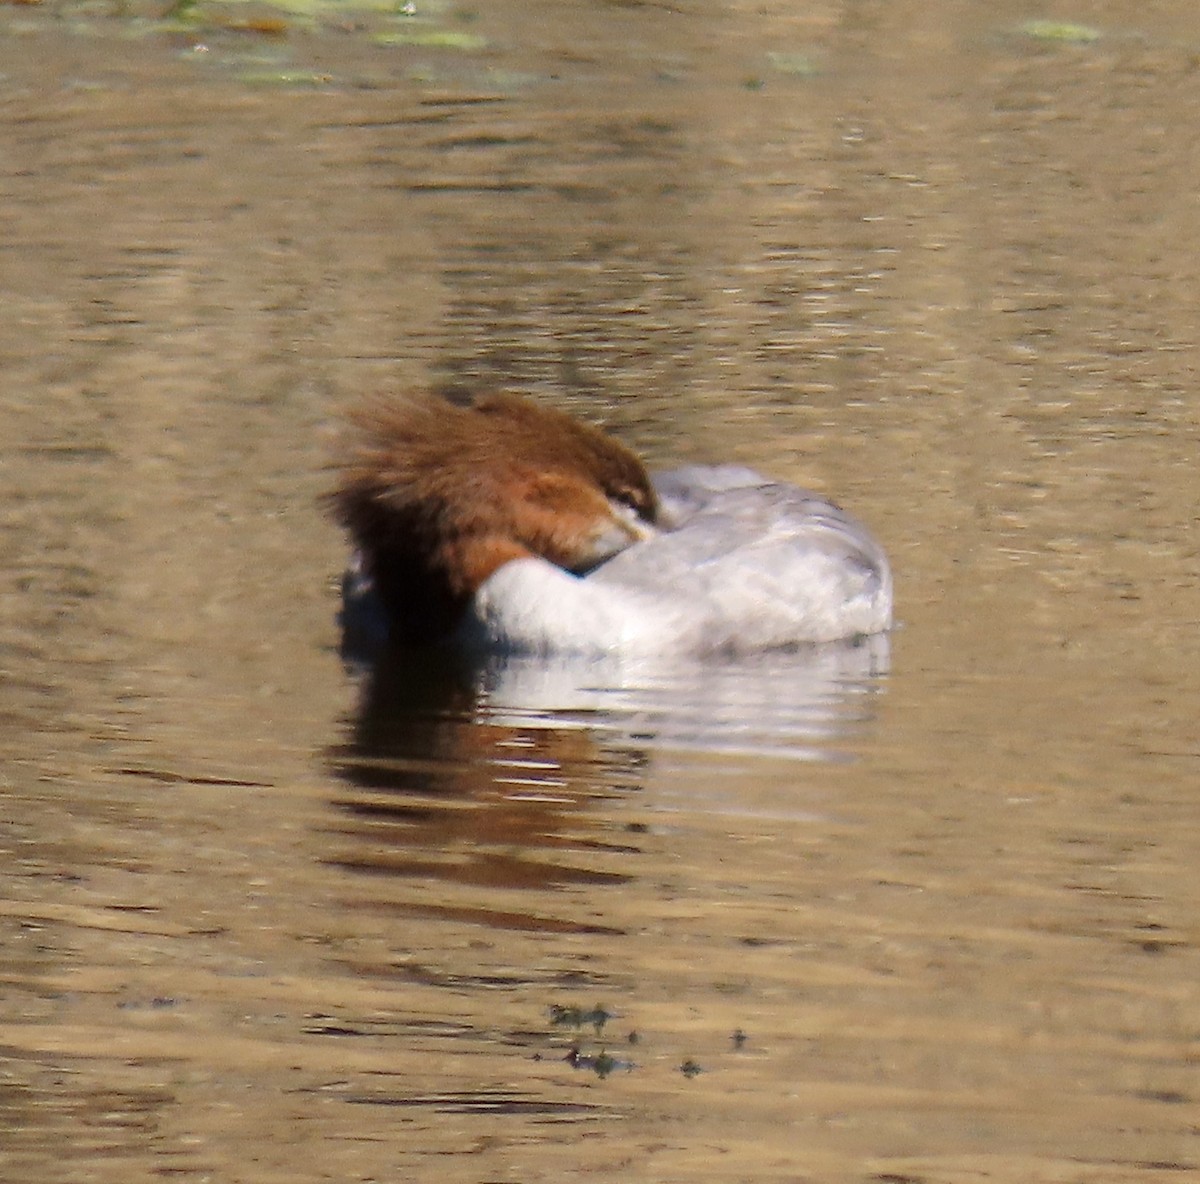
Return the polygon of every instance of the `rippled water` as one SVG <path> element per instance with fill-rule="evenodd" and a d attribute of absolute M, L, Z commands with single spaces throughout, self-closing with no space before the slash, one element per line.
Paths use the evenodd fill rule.
<path fill-rule="evenodd" d="M 1091 3 L 1053 27 L 1027 6 L 530 2 L 421 10 L 443 42 L 378 44 L 379 14 L 289 25 L 161 30 L 133 12 L 47 2 L 0 9 L 0 494 L 0 949 L 0 1178 L 7 1180 L 764 1180 L 1096 1182 L 1190 1179 L 1200 1170 L 1197 753 L 1197 222 L 1200 23 L 1191 5 Z M 733 459 L 835 495 L 875 529 L 896 566 L 900 625 L 886 647 L 693 668 L 515 661 L 480 671 L 408 663 L 364 675 L 339 661 L 334 610 L 344 543 L 320 511 L 326 428 L 344 400 L 365 389 L 500 381 L 606 423 L 655 464 Z"/>

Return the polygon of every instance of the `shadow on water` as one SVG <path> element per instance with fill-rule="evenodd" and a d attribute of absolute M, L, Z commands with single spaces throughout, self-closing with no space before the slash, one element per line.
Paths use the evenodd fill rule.
<path fill-rule="evenodd" d="M 641 826 L 617 827 L 610 815 L 624 801 L 666 813 L 674 807 L 647 783 L 652 767 L 682 759 L 745 758 L 782 751 L 807 760 L 830 755 L 839 741 L 869 722 L 888 666 L 888 639 L 878 636 L 856 644 L 820 646 L 733 662 L 624 661 L 595 657 L 509 655 L 476 662 L 446 649 L 392 651 L 361 673 L 361 699 L 345 743 L 330 751 L 330 763 L 345 791 L 333 802 L 342 820 L 337 829 L 346 846 L 331 862 L 352 872 L 454 884 L 460 888 L 537 890 L 622 884 L 634 878 Z M 409 902 L 410 910 L 498 927 L 583 932 L 620 932 L 591 920 L 491 909 L 478 898 L 464 904 Z M 735 789 L 724 804 L 736 810 Z"/>

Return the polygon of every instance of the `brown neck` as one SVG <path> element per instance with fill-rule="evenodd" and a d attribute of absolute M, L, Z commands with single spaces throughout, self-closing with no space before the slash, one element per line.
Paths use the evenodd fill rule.
<path fill-rule="evenodd" d="M 514 540 L 495 534 L 466 535 L 444 546 L 437 559 L 449 570 L 458 573 L 455 583 L 458 590 L 469 597 L 499 568 L 512 560 L 531 557 L 531 551 Z"/>

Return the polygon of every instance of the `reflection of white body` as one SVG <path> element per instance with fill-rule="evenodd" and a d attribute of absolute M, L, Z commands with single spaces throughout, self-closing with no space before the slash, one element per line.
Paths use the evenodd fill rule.
<path fill-rule="evenodd" d="M 851 737 L 872 719 L 889 665 L 889 637 L 879 633 L 863 639 L 736 656 L 733 660 L 712 656 L 700 663 L 694 657 L 664 654 L 602 655 L 572 653 L 493 655 L 478 673 L 477 717 L 491 724 L 532 729 L 583 729 L 609 744 L 633 750 L 779 755 L 802 759 L 833 758 L 841 741 Z M 547 776 L 561 776 L 555 768 Z"/>
<path fill-rule="evenodd" d="M 487 649 L 548 652 L 683 653 L 747 652 L 875 634 L 891 627 L 892 583 L 886 557 L 862 525 L 826 499 L 789 485 L 773 483 L 746 468 L 693 466 L 660 475 L 655 481 L 664 529 L 650 538 L 635 543 L 582 577 L 533 556 L 500 566 L 479 588 L 461 634 L 468 644 Z"/>

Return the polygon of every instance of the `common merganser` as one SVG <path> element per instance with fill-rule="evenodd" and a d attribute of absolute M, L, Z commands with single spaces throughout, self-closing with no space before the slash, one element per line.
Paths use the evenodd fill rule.
<path fill-rule="evenodd" d="M 846 639 L 886 631 L 892 622 L 892 579 L 885 554 L 861 524 L 832 501 L 740 466 L 688 466 L 651 477 L 633 452 L 597 428 L 518 396 L 503 393 L 463 406 L 432 395 L 371 399 L 352 412 L 331 500 L 337 517 L 350 533 L 358 550 L 344 585 L 347 613 L 374 599 L 381 605 L 392 639 L 405 644 L 446 641 L 479 652 L 670 654 L 738 653 Z"/>

